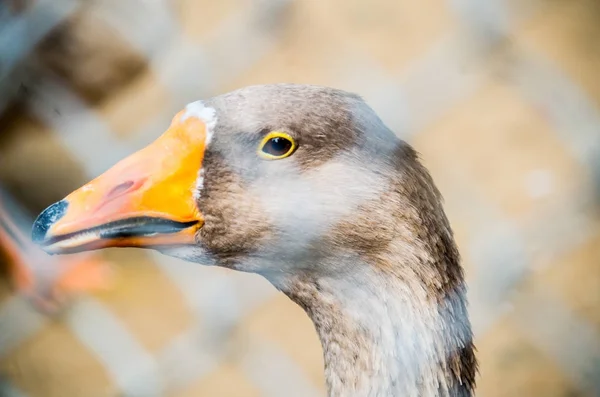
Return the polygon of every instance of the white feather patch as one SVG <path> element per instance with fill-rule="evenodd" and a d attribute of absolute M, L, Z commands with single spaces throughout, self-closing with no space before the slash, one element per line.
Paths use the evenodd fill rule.
<path fill-rule="evenodd" d="M 194 193 L 194 198 L 197 202 L 201 196 L 201 192 L 203 188 L 204 178 L 204 170 L 205 169 L 201 168 L 198 172 L 198 174 L 196 182 L 196 186 L 193 193 Z"/>
<path fill-rule="evenodd" d="M 203 101 L 199 100 L 188 104 L 185 109 L 185 112 L 182 117 L 182 121 L 184 121 L 191 116 L 203 121 L 206 127 L 205 150 L 207 148 L 211 140 L 217 122 L 217 118 L 215 109 L 209 106 L 205 106 Z M 204 175 L 203 169 L 201 168 L 198 173 L 196 184 L 193 194 L 196 201 L 200 198 L 202 189 L 203 189 Z"/>
<path fill-rule="evenodd" d="M 206 135 L 205 146 L 208 146 L 211 140 L 213 133 L 215 127 L 217 123 L 217 118 L 215 109 L 211 107 L 204 105 L 204 102 L 199 100 L 191 103 L 186 106 L 185 111 L 182 117 L 182 121 L 184 121 L 190 117 L 194 117 L 204 122 L 206 126 Z"/>

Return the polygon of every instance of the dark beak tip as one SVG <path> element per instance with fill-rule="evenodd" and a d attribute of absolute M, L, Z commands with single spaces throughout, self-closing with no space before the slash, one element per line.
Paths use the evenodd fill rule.
<path fill-rule="evenodd" d="M 55 203 L 46 208 L 37 218 L 33 224 L 31 237 L 33 242 L 39 244 L 45 240 L 48 231 L 54 223 L 55 223 L 65 215 L 68 207 L 68 201 L 62 200 Z"/>

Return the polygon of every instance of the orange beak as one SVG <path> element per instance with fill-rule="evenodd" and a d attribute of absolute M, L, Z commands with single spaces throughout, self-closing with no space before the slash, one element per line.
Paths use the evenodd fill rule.
<path fill-rule="evenodd" d="M 49 253 L 70 253 L 110 247 L 155 247 L 194 244 L 196 233 L 203 223 L 203 218 L 198 209 L 194 196 L 198 174 L 203 160 L 206 138 L 206 125 L 196 117 L 183 118 L 183 111 L 174 117 L 169 129 L 153 143 L 123 160 L 100 176 L 44 210 L 34 222 L 32 234 L 33 240 Z"/>

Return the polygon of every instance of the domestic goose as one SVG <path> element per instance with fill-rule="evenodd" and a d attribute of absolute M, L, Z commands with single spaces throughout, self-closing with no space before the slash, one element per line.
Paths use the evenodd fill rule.
<path fill-rule="evenodd" d="M 324 351 L 325 373 L 329 396 L 473 396 L 477 367 L 465 294 L 466 289 L 457 246 L 441 203 L 441 196 L 414 150 L 394 134 L 359 96 L 332 88 L 289 84 L 275 84 L 248 87 L 191 104 L 175 116 L 167 131 L 147 147 L 116 164 L 113 168 L 43 211 L 33 225 L 32 238 L 48 252 L 61 254 L 110 247 L 146 247 L 193 262 L 260 274 L 305 310 L 315 325 Z"/>

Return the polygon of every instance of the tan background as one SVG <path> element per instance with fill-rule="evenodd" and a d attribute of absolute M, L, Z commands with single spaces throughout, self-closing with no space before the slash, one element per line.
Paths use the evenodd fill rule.
<path fill-rule="evenodd" d="M 251 84 L 285 81 L 329 85 L 361 93 L 398 135 L 412 143 L 420 152 L 446 198 L 446 207 L 457 234 L 470 284 L 471 311 L 481 364 L 479 396 L 600 396 L 600 225 L 598 215 L 598 184 L 600 180 L 600 4 L 594 0 L 313 0 L 41 1 L 11 0 L 0 8 L 0 107 L 0 182 L 32 215 L 157 136 L 187 102 Z M 75 299 L 57 316 L 47 317 L 4 288 L 0 304 L 0 395 L 21 397 L 136 396 L 324 396 L 321 350 L 312 325 L 301 310 L 257 276 L 203 268 L 148 252 L 112 249 L 103 253 L 118 265 L 114 288 Z"/>

